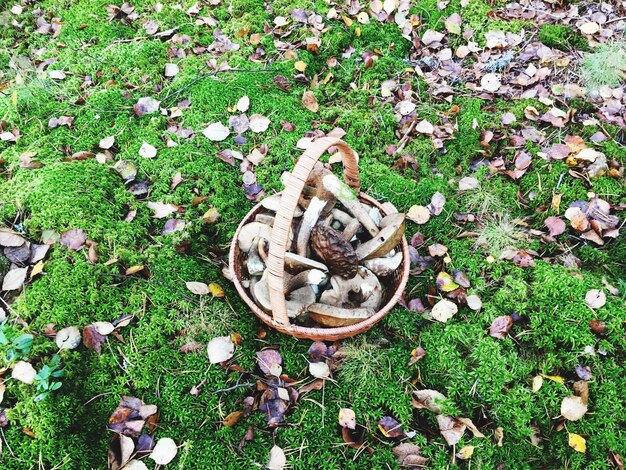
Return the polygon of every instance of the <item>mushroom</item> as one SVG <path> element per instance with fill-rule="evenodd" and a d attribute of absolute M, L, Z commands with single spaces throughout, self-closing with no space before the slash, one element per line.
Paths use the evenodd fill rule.
<path fill-rule="evenodd" d="M 262 274 L 266 266 L 260 256 L 259 249 L 259 242 L 260 238 L 257 236 L 252 243 L 251 247 L 248 253 L 247 266 L 248 272 L 250 276 L 257 276 Z"/>
<path fill-rule="evenodd" d="M 356 309 L 341 308 L 320 303 L 314 303 L 306 307 L 311 319 L 324 326 L 331 327 L 337 327 L 346 326 L 358 323 L 370 317 L 375 313 L 373 309 L 367 308 L 354 308 Z"/>
<path fill-rule="evenodd" d="M 346 208 L 365 228 L 370 234 L 373 237 L 377 235 L 379 231 L 377 226 L 368 213 L 361 205 L 357 197 L 352 191 L 349 186 L 342 182 L 334 174 L 330 173 L 323 176 L 322 181 L 323 187 L 334 195 Z"/>
<path fill-rule="evenodd" d="M 392 274 L 400 265 L 403 259 L 402 252 L 398 252 L 393 255 L 385 257 L 369 259 L 364 261 L 363 265 L 371 271 L 378 276 L 384 277 Z"/>
<path fill-rule="evenodd" d="M 286 252 L 284 260 L 286 270 L 293 273 L 298 273 L 305 270 L 312 269 L 317 269 L 328 273 L 328 267 L 322 263 L 290 252 Z"/>
<path fill-rule="evenodd" d="M 361 225 L 359 221 L 355 219 L 352 219 L 351 222 L 346 225 L 344 229 L 342 234 L 345 240 L 350 241 L 352 240 L 357 233 L 361 227 Z"/>
<path fill-rule="evenodd" d="M 355 308 L 359 307 L 377 310 L 382 302 L 382 287 L 376 275 L 365 267 L 359 266 L 357 275 L 348 280 L 335 276 L 331 277 L 331 283 L 332 289 L 328 289 L 321 294 L 320 303 L 331 305 L 343 308 Z"/>
<path fill-rule="evenodd" d="M 321 199 L 314 195 L 304 213 L 298 234 L 296 244 L 296 252 L 298 255 L 306 257 L 307 255 L 309 239 L 313 228 L 317 223 L 320 216 L 326 207 L 329 201 Z"/>
<path fill-rule="evenodd" d="M 352 278 L 357 273 L 358 259 L 353 247 L 345 240 L 341 234 L 332 228 L 318 225 L 311 231 L 310 243 L 313 250 L 328 267 L 331 274 L 337 274 L 347 278 Z"/>
<path fill-rule="evenodd" d="M 239 249 L 243 252 L 248 252 L 252 246 L 254 241 L 257 237 L 261 237 L 267 239 L 271 238 L 272 227 L 263 223 L 257 222 L 251 222 L 245 225 L 244 225 L 239 233 L 238 241 Z"/>
<path fill-rule="evenodd" d="M 382 204 L 382 205 L 384 213 L 388 215 L 396 213 L 398 213 L 398 211 L 395 206 L 391 203 L 390 202 L 386 202 Z"/>
<path fill-rule="evenodd" d="M 343 225 L 345 226 L 347 225 L 354 220 L 354 218 L 345 212 L 339 209 L 334 208 L 331 212 L 335 220 L 339 222 Z"/>
<path fill-rule="evenodd" d="M 285 292 L 287 300 L 288 315 L 294 317 L 304 312 L 306 307 L 315 301 L 315 294 L 312 285 L 319 285 L 326 281 L 327 275 L 321 271 L 312 269 L 303 272 L 295 276 L 288 276 L 285 281 Z M 269 287 L 267 282 L 268 274 L 267 269 L 261 278 L 251 286 L 251 292 L 256 303 L 266 311 L 271 311 L 271 302 L 269 296 Z"/>
<path fill-rule="evenodd" d="M 279 210 L 281 203 L 281 195 L 275 194 L 264 198 L 261 202 L 261 206 L 271 211 L 276 212 Z M 300 217 L 302 214 L 302 212 L 297 206 L 293 217 Z"/>
<path fill-rule="evenodd" d="M 381 221 L 381 230 L 379 234 L 370 240 L 360 245 L 355 249 L 359 260 L 366 260 L 382 256 L 388 253 L 401 242 L 404 233 L 405 221 L 405 214 L 400 213 L 396 214 L 391 214 L 385 217 Z"/>
<path fill-rule="evenodd" d="M 272 227 L 274 225 L 275 217 L 272 215 L 265 213 L 260 213 L 255 216 L 255 221 L 268 225 Z"/>

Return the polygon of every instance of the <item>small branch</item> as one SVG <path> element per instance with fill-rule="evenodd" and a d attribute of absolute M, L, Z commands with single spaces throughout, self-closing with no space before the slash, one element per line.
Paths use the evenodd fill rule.
<path fill-rule="evenodd" d="M 248 387 L 256 385 L 256 383 L 243 383 L 241 384 L 237 384 L 233 386 L 228 388 L 215 390 L 213 393 L 219 393 L 231 391 L 238 388 L 243 387 Z"/>
<path fill-rule="evenodd" d="M 394 153 L 399 153 L 406 145 L 408 141 L 409 137 L 409 135 L 417 125 L 417 119 L 415 119 L 405 133 L 399 142 L 399 146 L 398 147 Z"/>

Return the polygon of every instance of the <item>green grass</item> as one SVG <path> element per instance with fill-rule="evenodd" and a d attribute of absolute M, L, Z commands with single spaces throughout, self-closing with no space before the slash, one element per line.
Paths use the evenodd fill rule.
<path fill-rule="evenodd" d="M 289 18 L 294 8 L 313 9 L 325 18 L 331 5 L 319 0 L 235 1 L 201 9 L 201 15 L 217 18 L 220 30 L 241 47 L 222 56 L 236 71 L 213 73 L 206 64 L 211 55 L 194 55 L 191 44 L 182 45 L 186 58 L 168 58 L 169 43 L 156 37 L 145 38 L 142 20 L 155 19 L 161 32 L 171 27 L 205 47 L 213 42 L 213 31 L 185 13 L 193 0 L 157 13 L 151 0 L 133 2 L 141 18 L 129 26 L 107 19 L 106 0 L 45 0 L 36 5 L 64 22 L 58 39 L 36 34 L 32 6 L 17 17 L 23 29 L 9 27 L 13 14 L 0 13 L 0 86 L 0 119 L 19 128 L 22 136 L 15 144 L 0 142 L 0 216 L 3 224 L 17 224 L 32 241 L 39 242 L 44 231 L 80 228 L 98 244 L 99 263 L 90 263 L 85 254 L 54 245 L 44 263 L 44 273 L 31 281 L 10 307 L 25 323 L 14 328 L 35 336 L 31 358 L 38 369 L 58 348 L 42 334 L 50 322 L 60 328 L 133 315 L 132 323 L 120 330 L 124 343 L 112 337 L 99 354 L 84 348 L 59 352 L 65 372 L 62 387 L 43 402 L 34 403 L 35 389 L 8 379 L 3 405 L 9 418 L 0 465 L 3 469 L 44 468 L 78 469 L 105 468 L 109 438 L 105 424 L 123 395 L 136 396 L 159 406 L 160 418 L 155 437 L 172 437 L 181 447 L 172 468 L 255 468 L 266 463 L 273 443 L 288 451 L 291 468 L 372 469 L 397 468 L 391 442 L 376 430 L 377 421 L 388 414 L 418 434 L 410 441 L 420 445 L 434 468 L 530 468 L 606 469 L 609 449 L 626 457 L 624 304 L 626 244 L 622 237 L 598 249 L 564 234 L 557 244 L 541 244 L 536 238 L 524 239 L 519 246 L 535 249 L 548 260 L 536 259 L 535 266 L 520 268 L 505 260 L 487 263 L 487 255 L 519 240 L 510 220 L 522 218 L 530 228 L 541 229 L 546 216 L 561 215 L 574 200 L 585 199 L 590 189 L 616 205 L 626 201 L 621 181 L 605 176 L 589 182 L 569 177 L 566 163 L 539 160 L 537 144 L 527 145 L 534 158 L 528 173 L 517 182 L 483 168 L 473 172 L 469 167 L 481 153 L 481 130 L 498 129 L 502 112 L 513 112 L 519 121 L 502 132 L 511 134 L 522 126 L 526 106 L 548 109 L 536 100 L 482 100 L 458 93 L 450 103 L 433 100 L 424 81 L 407 71 L 411 46 L 394 23 L 346 24 L 341 20 L 326 20 L 318 56 L 298 47 L 298 59 L 307 63 L 307 78 L 330 79 L 313 90 L 321 108 L 317 114 L 302 108 L 301 95 L 310 86 L 294 81 L 294 60 L 285 60 L 269 35 L 261 39 L 269 64 L 255 64 L 247 59 L 257 49 L 248 39 L 279 15 Z M 363 189 L 405 211 L 415 204 L 426 205 L 437 190 L 447 198 L 443 212 L 424 225 L 407 224 L 406 236 L 422 231 L 427 244 L 445 243 L 451 260 L 445 271 L 464 270 L 484 306 L 478 313 L 464 306 L 444 325 L 397 306 L 374 330 L 344 343 L 343 362 L 322 390 L 302 395 L 284 427 L 269 431 L 260 412 L 230 428 L 222 426 L 223 417 L 241 408 L 250 388 L 214 393 L 243 381 L 239 373 L 209 365 L 205 351 L 182 355 L 178 349 L 190 340 L 205 343 L 214 336 L 238 332 L 244 339 L 236 352 L 236 363 L 252 372 L 257 350 L 275 344 L 284 358 L 283 369 L 292 379 L 307 379 L 307 342 L 270 331 L 260 340 L 260 325 L 221 274 L 221 261 L 240 220 L 253 205 L 245 198 L 238 166 L 230 166 L 215 156 L 219 150 L 239 148 L 245 155 L 257 145 L 268 144 L 268 158 L 254 171 L 267 193 L 281 190 L 280 173 L 291 169 L 301 152 L 295 145 L 307 130 L 345 128 L 345 139 L 359 154 Z M 441 151 L 424 135 L 409 142 L 405 149 L 420 163 L 417 170 L 396 171 L 385 147 L 401 140 L 392 106 L 380 102 L 380 84 L 389 79 L 410 83 L 417 96 L 419 116 L 435 123 L 449 117 L 457 131 Z M 453 0 L 441 11 L 436 0 L 421 0 L 410 4 L 425 28 L 445 31 L 444 20 L 457 11 L 480 45 L 489 29 L 516 32 L 535 27 L 527 21 L 503 21 L 488 13 L 507 2 L 472 1 L 466 8 Z M 487 437 L 479 440 L 466 433 L 457 447 L 476 445 L 472 460 L 451 465 L 451 451 L 439 434 L 434 414 L 411 407 L 413 389 L 434 389 L 446 395 L 446 413 L 471 418 Z M 237 148 L 233 134 L 223 142 L 211 142 L 200 134 L 209 122 L 227 123 L 231 107 L 245 94 L 251 98 L 250 112 L 267 115 L 272 122 L 265 134 L 246 133 L 247 143 Z M 161 236 L 164 223 L 130 193 L 113 166 L 120 159 L 135 163 L 139 179 L 149 181 L 149 199 L 184 206 L 185 231 Z M 587 438 L 587 454 L 574 453 L 558 423 L 561 399 L 570 394 L 577 364 L 591 367 L 589 414 L 579 421 L 567 423 L 567 430 Z M 157 113 L 137 118 L 131 108 L 144 95 L 162 99 L 168 108 L 189 97 L 192 106 L 173 121 L 194 131 L 197 137 L 185 140 L 167 132 L 168 118 Z M 345 446 L 335 420 L 341 407 L 353 408 L 375 454 L 361 453 Z M 9 62 L 45 46 L 42 59 L 59 59 L 49 69 L 64 69 L 68 78 L 57 83 L 27 64 L 17 72 Z M 100 138 L 115 135 L 114 162 L 65 161 L 69 153 L 98 150 Z M 622 291 L 595 312 L 584 305 L 585 292 L 602 287 L 603 276 Z M 419 297 L 427 304 L 438 272 L 430 269 L 410 279 L 410 298 Z M 186 290 L 185 281 L 217 282 L 225 288 L 226 299 L 196 297 Z M 497 340 L 486 333 L 494 318 L 515 313 L 520 315 L 506 340 Z M 597 146 L 609 158 L 624 163 L 626 156 L 618 141 Z M 457 180 L 473 174 L 482 182 L 479 190 L 457 194 Z M 565 377 L 564 386 L 545 379 L 542 389 L 532 394 L 531 379 L 540 373 Z M 581 259 L 582 269 L 565 268 L 556 261 L 564 251 Z M 73 128 L 47 128 L 49 118 L 73 115 Z M 159 148 L 156 159 L 142 159 L 137 153 L 144 140 Z M 454 212 L 475 212 L 485 225 L 456 222 Z M 203 224 L 200 216 L 212 206 L 222 214 L 216 225 Z M 561 28 L 543 27 L 540 40 L 563 40 Z M 607 334 L 598 337 L 587 326 L 593 318 L 607 322 Z M 31 151 L 41 168 L 20 168 L 20 156 Z M 164 65 L 175 61 L 182 71 L 173 79 L 163 78 Z M 144 264 L 150 276 L 124 276 L 126 268 Z M 251 424 L 256 437 L 239 452 L 235 449 Z M 287 76 L 292 89 L 283 92 L 273 84 L 275 75 Z M 421 345 L 427 356 L 409 367 L 410 352 Z M 378 59 L 365 70 L 361 53 L 376 50 Z M 564 132 L 589 137 L 594 131 L 574 124 Z M 480 232 L 487 246 L 481 250 L 475 238 L 458 236 L 464 232 Z M 287 41 L 303 40 L 309 34 L 296 27 Z M 503 447 L 497 446 L 492 435 L 499 426 L 504 430 Z M 535 426 L 543 437 L 539 448 L 529 442 Z M 179 171 L 185 180 L 172 191 L 169 185 Z M 554 194 L 562 195 L 559 211 L 550 208 Z M 81 89 L 85 74 L 94 77 L 94 86 Z M 295 124 L 293 133 L 282 130 L 281 119 Z M 0 256 L 0 279 L 9 267 L 4 256 Z M 350 44 L 357 50 L 349 59 L 340 56 Z M 501 155 L 510 163 L 514 152 L 504 149 Z M 336 57 L 340 65 L 329 69 L 327 60 Z M 595 357 L 583 353 L 587 346 L 595 347 Z M 131 222 L 124 221 L 129 211 L 138 211 Z M 188 392 L 203 382 L 198 396 Z M 166 147 L 168 136 L 180 145 Z M 456 104 L 459 114 L 445 114 Z M 197 195 L 207 198 L 193 207 Z"/>

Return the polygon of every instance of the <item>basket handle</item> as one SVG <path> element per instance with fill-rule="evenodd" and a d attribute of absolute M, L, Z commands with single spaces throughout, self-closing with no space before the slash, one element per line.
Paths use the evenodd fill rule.
<path fill-rule="evenodd" d="M 269 252 L 267 261 L 269 294 L 273 318 L 275 322 L 284 325 L 289 325 L 286 301 L 284 293 L 284 259 L 294 214 L 301 194 L 307 180 L 315 165 L 328 148 L 335 145 L 341 154 L 344 171 L 344 179 L 347 184 L 358 192 L 360 188 L 360 180 L 356 155 L 350 147 L 342 139 L 331 137 L 324 137 L 314 141 L 305 151 L 299 159 L 285 185 L 285 189 L 282 194 L 281 205 L 276 213 L 271 236 Z"/>

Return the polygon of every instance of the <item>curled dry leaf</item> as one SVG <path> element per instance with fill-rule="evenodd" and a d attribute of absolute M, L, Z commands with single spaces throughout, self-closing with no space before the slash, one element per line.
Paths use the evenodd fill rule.
<path fill-rule="evenodd" d="M 139 117 L 157 112 L 159 110 L 160 102 L 150 97 L 141 97 L 133 107 L 134 113 Z"/>
<path fill-rule="evenodd" d="M 585 296 L 585 304 L 590 308 L 595 309 L 603 307 L 606 303 L 606 295 L 602 289 L 592 289 L 587 292 Z"/>
<path fill-rule="evenodd" d="M 264 349 L 264 350 L 257 352 L 257 362 L 262 372 L 267 375 L 272 375 L 278 377 L 281 375 L 282 371 L 282 357 L 279 352 L 273 349 Z"/>
<path fill-rule="evenodd" d="M 425 389 L 427 390 L 418 390 L 413 392 L 415 396 L 412 401 L 413 407 L 419 409 L 425 408 L 439 415 L 442 411 L 442 403 L 446 400 L 446 396 L 435 390 Z"/>
<path fill-rule="evenodd" d="M 466 297 L 466 301 L 469 308 L 475 311 L 479 311 L 482 307 L 482 302 L 479 296 L 474 294 L 473 294 Z"/>
<path fill-rule="evenodd" d="M 69 350 L 77 348 L 80 344 L 81 340 L 81 336 L 80 331 L 76 326 L 69 326 L 58 331 L 55 338 L 55 341 L 59 349 L 69 349 Z"/>
<path fill-rule="evenodd" d="M 306 90 L 308 91 L 305 91 L 302 97 L 302 102 L 303 106 L 312 112 L 316 113 L 319 109 L 319 106 L 313 92 Z"/>
<path fill-rule="evenodd" d="M 115 141 L 115 137 L 113 136 L 107 136 L 109 137 L 102 138 L 99 142 L 99 147 L 104 150 L 108 150 L 109 149 L 114 145 Z"/>
<path fill-rule="evenodd" d="M 232 358 L 234 354 L 235 346 L 230 336 L 214 337 L 207 345 L 207 353 L 211 364 L 221 363 L 222 362 L 227 361 Z"/>
<path fill-rule="evenodd" d="M 98 332 L 98 331 L 94 325 L 88 325 L 83 328 L 83 341 L 84 345 L 88 348 L 96 351 L 100 354 L 102 345 L 106 340 L 106 336 Z"/>
<path fill-rule="evenodd" d="M 355 414 L 353 410 L 349 408 L 341 408 L 339 412 L 338 419 L 339 425 L 342 427 L 346 427 L 352 430 L 355 430 L 356 424 L 356 418 Z"/>
<path fill-rule="evenodd" d="M 250 100 L 248 96 L 242 96 L 238 101 L 236 105 L 236 108 L 239 112 L 244 113 L 249 109 L 250 104 Z"/>
<path fill-rule="evenodd" d="M 80 229 L 73 229 L 62 233 L 61 238 L 61 244 L 65 246 L 69 249 L 73 251 L 77 251 L 81 249 L 87 241 L 87 237 L 84 232 Z"/>
<path fill-rule="evenodd" d="M 493 337 L 499 339 L 504 339 L 508 333 L 513 324 L 513 318 L 509 315 L 504 316 L 500 316 L 495 318 L 489 328 L 489 334 Z"/>
<path fill-rule="evenodd" d="M 178 206 L 161 202 L 148 202 L 147 205 L 148 208 L 154 211 L 153 218 L 161 219 L 169 216 L 174 213 L 178 212 L 181 208 Z"/>
<path fill-rule="evenodd" d="M 464 177 L 459 181 L 458 185 L 458 189 L 462 191 L 469 190 L 474 190 L 478 188 L 479 184 L 479 182 L 477 178 L 473 177 Z"/>
<path fill-rule="evenodd" d="M 554 237 L 559 235 L 563 233 L 566 229 L 566 225 L 564 221 L 562 221 L 559 217 L 551 216 L 545 219 L 544 225 L 548 228 L 550 236 Z"/>
<path fill-rule="evenodd" d="M 169 438 L 160 438 L 157 442 L 152 452 L 149 457 L 151 459 L 158 465 L 166 465 L 172 461 L 176 457 L 177 453 L 177 446 L 173 439 Z"/>
<path fill-rule="evenodd" d="M 406 435 L 401 425 L 398 421 L 393 418 L 389 416 L 384 416 L 378 423 L 378 428 L 385 437 L 392 438 L 398 438 L 405 437 Z"/>
<path fill-rule="evenodd" d="M 445 440 L 450 446 L 454 445 L 460 441 L 466 429 L 466 425 L 457 419 L 450 416 L 442 415 L 438 415 L 437 420 L 441 433 Z"/>
<path fill-rule="evenodd" d="M 421 448 L 414 444 L 405 442 L 392 449 L 393 455 L 397 458 L 399 466 L 415 469 L 419 469 L 424 467 L 429 463 L 429 459 L 421 455 Z"/>
<path fill-rule="evenodd" d="M 470 458 L 473 455 L 475 447 L 470 445 L 471 446 L 465 446 L 459 450 L 460 451 L 456 453 L 456 457 L 462 460 L 466 460 Z"/>

